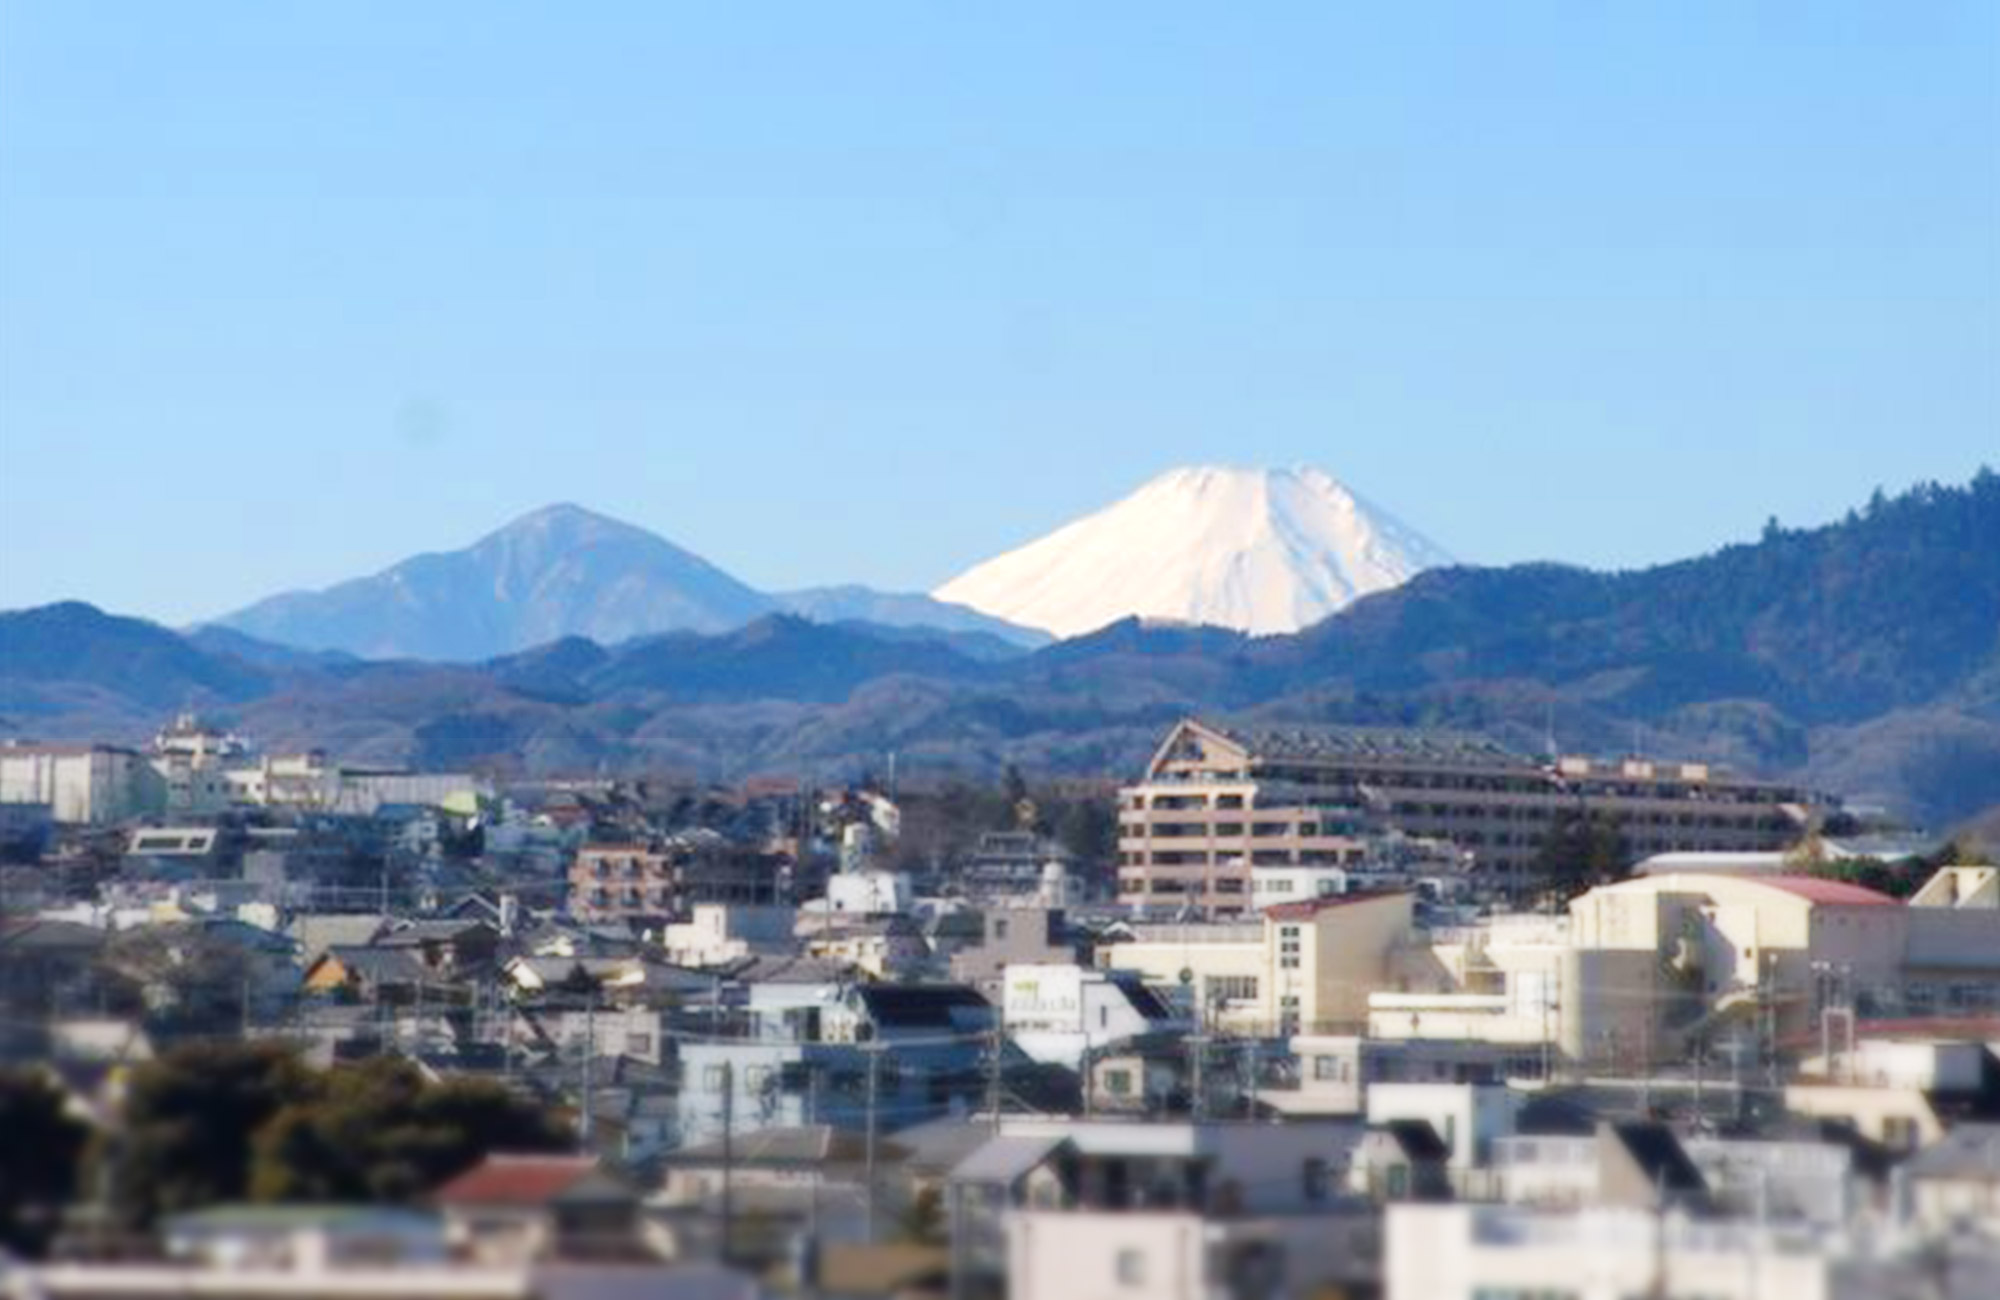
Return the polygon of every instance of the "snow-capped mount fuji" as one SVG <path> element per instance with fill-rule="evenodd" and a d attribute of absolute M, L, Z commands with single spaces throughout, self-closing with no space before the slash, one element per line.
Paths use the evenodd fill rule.
<path fill-rule="evenodd" d="M 934 597 L 1067 638 L 1131 616 L 1215 625 L 1259 634 L 1292 632 L 1318 621 L 1364 595 L 1399 585 L 1423 569 L 1452 563 L 1449 555 L 1427 538 L 1316 468 L 1256 469 L 1206 466 L 1175 469 L 1148 482 L 1130 496 L 1018 548 L 976 566 L 934 590 Z"/>

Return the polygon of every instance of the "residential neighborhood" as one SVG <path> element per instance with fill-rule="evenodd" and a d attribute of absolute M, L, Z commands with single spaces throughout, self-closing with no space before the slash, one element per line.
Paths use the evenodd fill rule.
<path fill-rule="evenodd" d="M 259 1295 L 439 1268 L 438 1294 L 484 1294 L 542 1269 L 620 1261 L 691 1294 L 1045 1296 L 1892 1295 L 1899 1278 L 1945 1276 L 1966 1297 L 2000 1278 L 2000 871 L 1974 849 L 1887 833 L 1834 797 L 1626 758 L 1623 785 L 1600 762 L 1537 765 L 1457 737 L 1422 732 L 1291 731 L 1253 751 L 1202 718 L 1164 735 L 1154 765 L 1096 796 L 1120 815 L 1095 843 L 1053 838 L 1030 796 L 953 831 L 950 853 L 913 857 L 900 842 L 936 794 L 880 786 L 689 791 L 626 781 L 506 782 L 459 774 L 349 769 L 322 755 L 280 759 L 184 715 L 150 749 L 0 747 L 9 823 L 35 828 L 7 857 L 0 957 L 8 1089 L 41 1092 L 104 1151 L 135 1142 L 152 1075 L 231 1067 L 227 1052 L 269 1051 L 330 1081 L 407 1069 L 401 1089 L 486 1089 L 533 1119 L 523 1150 L 480 1137 L 437 1184 L 376 1201 L 301 1200 L 239 1175 L 221 1205 L 162 1185 L 137 1212 L 115 1165 L 69 1183 L 66 1196 L 13 1201 L 14 1239 L 40 1243 L 47 1295 L 143 1294 L 148 1268 L 215 1269 Z M 1509 774 L 1463 780 L 1495 801 L 1471 822 L 1483 827 L 1580 790 L 1628 858 L 1579 881 L 1547 848 L 1558 836 L 1542 812 L 1523 812 L 1501 857 L 1349 768 L 1308 784 L 1245 755 L 1402 763 L 1400 781 L 1458 789 L 1423 761 Z M 1204 885 L 1156 900 L 1133 870 Z M 1898 894 L 1855 883 L 1864 859 Z"/>

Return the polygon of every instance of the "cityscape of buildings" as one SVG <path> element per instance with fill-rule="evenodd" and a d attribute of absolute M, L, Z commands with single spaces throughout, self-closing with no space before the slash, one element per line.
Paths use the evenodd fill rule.
<path fill-rule="evenodd" d="M 200 1295 L 1020 1297 L 1026 1300 L 1252 1297 L 1522 1298 L 1994 1296 L 2000 1282 L 2000 866 L 1809 789 L 1663 758 L 1523 756 L 1477 736 L 1419 730 L 1245 727 L 1192 717 L 1170 726 L 1144 770 L 968 800 L 919 784 L 692 786 L 624 779 L 536 780 L 348 766 L 329 754 L 278 755 L 184 714 L 147 746 L 0 744 L 0 1090 L 43 1094 L 88 1139 L 62 1192 L 0 1191 L 1 1286 L 47 1298 Z M 480 1088 L 535 1120 L 537 1141 L 479 1140 L 365 1198 L 232 1169 L 182 1182 L 149 1168 L 144 1143 L 231 1122 L 195 1100 L 263 1050 L 318 1079 L 407 1067 L 400 1089 Z M 258 1159 L 287 1147 L 263 1128 L 232 1138 Z M 398 1143 L 438 1140 L 414 1119 Z"/>

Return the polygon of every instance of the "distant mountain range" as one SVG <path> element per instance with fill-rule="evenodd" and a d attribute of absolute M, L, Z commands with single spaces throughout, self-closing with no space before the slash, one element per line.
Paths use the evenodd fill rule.
<path fill-rule="evenodd" d="M 1110 506 L 976 567 L 937 588 L 935 597 L 1067 637 L 1087 633 L 1128 616 L 1225 627 L 1258 634 L 1294 632 L 1317 622 L 1364 595 L 1395 587 L 1420 571 L 1452 562 L 1442 549 L 1317 469 L 1249 469 L 1211 466 L 1174 469 Z"/>
<path fill-rule="evenodd" d="M 1848 796 L 1885 802 L 1942 826 L 2000 803 L 2000 475 L 1985 471 L 1964 487 L 1924 487 L 1812 530 L 1769 529 L 1762 539 L 1684 562 L 1615 575 L 1549 565 L 1432 569 L 1294 634 L 1265 636 L 1131 619 L 1028 652 L 982 634 L 763 613 L 739 628 L 627 638 L 613 621 L 605 640 L 570 637 L 474 663 L 377 662 L 291 650 L 211 627 L 188 636 L 72 603 L 0 615 L 0 735 L 143 740 L 172 708 L 195 703 L 274 750 L 315 744 L 358 761 L 453 764 L 551 772 L 666 770 L 728 778 L 761 772 L 843 773 L 876 766 L 894 749 L 902 770 L 992 773 L 1008 762 L 1049 772 L 1135 772 L 1168 723 L 1187 711 L 1279 720 L 1460 726 L 1521 748 L 1613 752 L 1634 748 L 1809 779 Z"/>
<path fill-rule="evenodd" d="M 882 592 L 854 584 L 765 594 L 646 530 L 569 505 L 551 506 L 515 520 L 463 550 L 415 556 L 379 573 L 321 590 L 281 593 L 211 623 L 280 646 L 369 657 L 474 662 L 575 635 L 607 644 L 668 632 L 723 633 L 775 613 L 794 613 L 819 622 L 940 630 L 984 637 L 991 652 L 1035 647 L 1134 615 L 1265 632 L 1296 631 L 1368 593 L 1393 586 L 1426 567 L 1448 562 L 1440 550 L 1319 471 L 1195 468 L 1164 474 L 1124 500 L 957 577 L 932 594 Z"/>
<path fill-rule="evenodd" d="M 702 559 L 643 529 L 565 503 L 526 514 L 461 551 L 416 556 L 379 573 L 319 591 L 284 593 L 223 617 L 209 625 L 284 646 L 371 658 L 474 662 L 575 635 L 608 644 L 668 631 L 726 632 L 770 614 L 795 610 L 825 622 L 862 620 L 987 634 L 1003 644 L 1045 644 L 1047 636 L 916 594 L 899 595 L 846 586 L 767 596 Z"/>

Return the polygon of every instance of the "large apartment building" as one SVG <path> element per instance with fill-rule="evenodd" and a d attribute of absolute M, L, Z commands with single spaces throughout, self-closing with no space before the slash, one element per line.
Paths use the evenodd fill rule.
<path fill-rule="evenodd" d="M 1508 879 L 1532 865 L 1554 823 L 1565 815 L 1605 817 L 1618 825 L 1633 859 L 1674 850 L 1764 850 L 1785 848 L 1801 837 L 1818 800 L 1799 786 L 1735 777 L 1707 765 L 1632 758 L 1614 761 L 1569 757 L 1543 764 L 1478 736 L 1432 731 L 1320 727 L 1245 729 L 1187 719 L 1176 725 L 1150 761 L 1142 780 L 1120 791 L 1119 900 L 1149 910 L 1232 916 L 1250 910 L 1252 866 L 1355 865 L 1365 858 L 1370 828 L 1450 841 L 1472 854 L 1476 868 Z"/>

